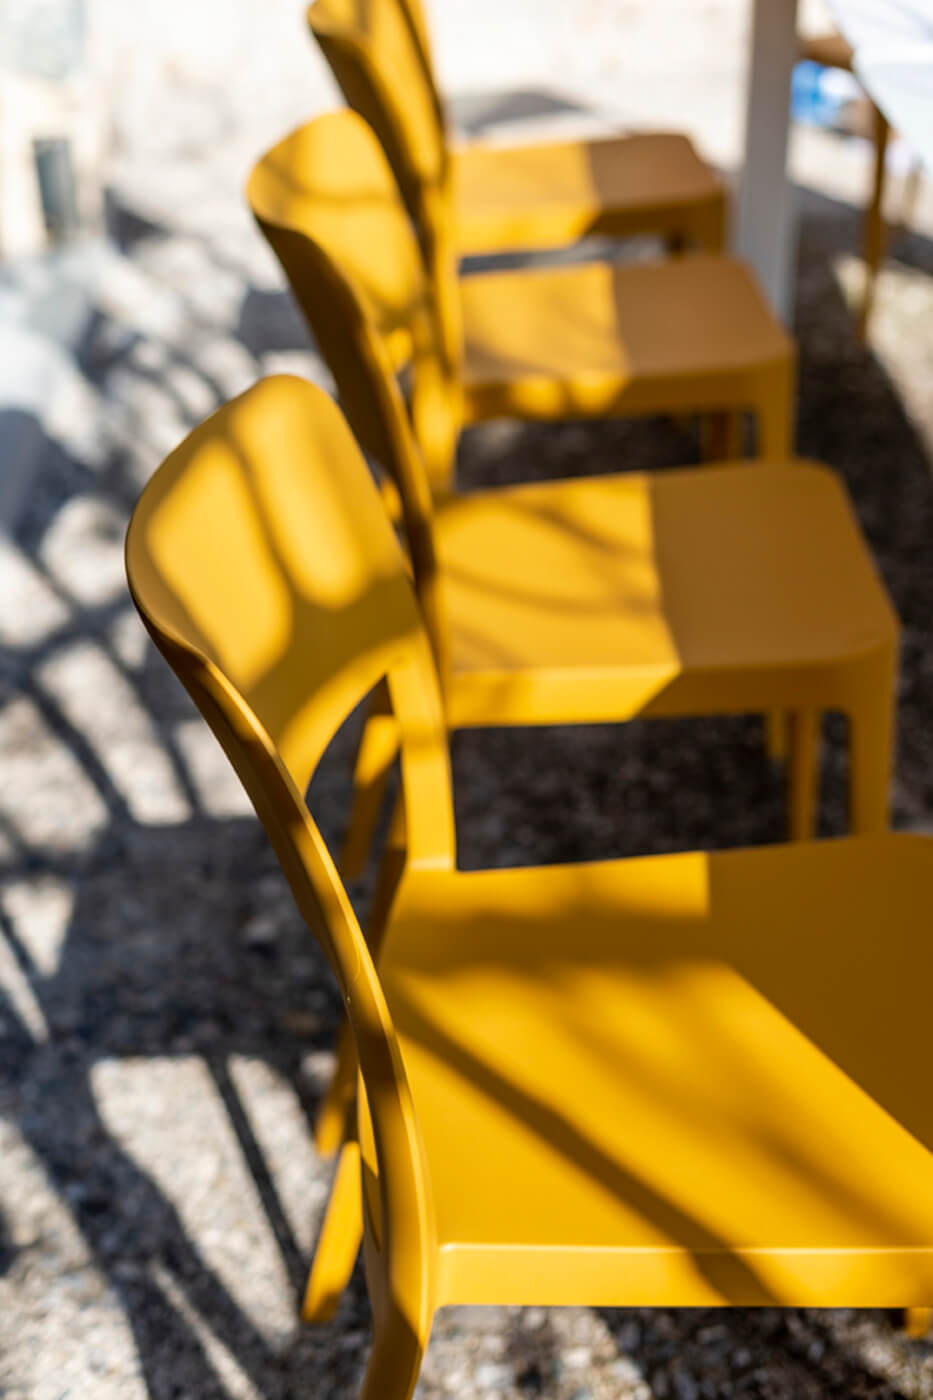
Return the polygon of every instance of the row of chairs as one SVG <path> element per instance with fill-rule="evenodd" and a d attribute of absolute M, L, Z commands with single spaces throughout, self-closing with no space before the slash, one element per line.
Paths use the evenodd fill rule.
<path fill-rule="evenodd" d="M 258 162 L 247 195 L 333 372 L 346 418 L 322 390 L 292 377 L 269 378 L 211 417 L 168 458 L 144 491 L 127 535 L 129 586 L 150 632 L 224 746 L 265 824 L 308 925 L 325 950 L 345 998 L 349 1027 L 316 1132 L 321 1149 L 341 1151 L 304 1310 L 320 1320 L 333 1310 L 363 1239 L 376 1336 L 362 1395 L 408 1399 L 437 1307 L 447 1303 L 927 1305 L 933 1298 L 930 1126 L 923 1086 L 923 894 L 933 881 L 933 844 L 886 834 L 897 625 L 839 480 L 825 467 L 789 457 L 794 350 L 744 269 L 721 254 L 722 192 L 682 138 L 669 138 L 698 195 L 662 200 L 654 170 L 654 225 L 624 142 L 558 148 L 557 169 L 629 170 L 575 204 L 566 179 L 542 225 L 520 209 L 518 157 L 473 224 L 439 124 L 432 167 L 414 137 L 441 122 L 423 15 L 406 0 L 316 0 L 309 18 L 352 105 L 301 127 Z M 639 715 L 767 713 L 775 750 L 788 740 L 790 846 L 529 870 L 457 871 L 447 740 L 454 727 L 622 721 Z M 710 436 L 729 448 L 742 413 L 755 416 L 757 458 L 655 472 L 535 483 L 457 495 L 452 466 L 461 427 L 486 416 L 590 417 L 663 411 L 711 416 Z M 303 798 L 315 766 L 343 718 L 369 696 L 343 874 L 364 863 L 388 768 L 399 754 L 403 787 L 365 937 Z M 457 249 L 544 242 L 635 229 L 660 233 L 676 256 L 657 264 L 603 264 L 457 275 Z M 819 719 L 830 708 L 850 718 L 852 837 L 820 845 L 799 840 L 812 834 Z M 532 152 L 530 185 L 539 192 L 544 166 Z M 384 475 L 379 489 L 360 448 Z"/>
<path fill-rule="evenodd" d="M 451 726 L 611 722 L 635 716 L 770 711 L 789 730 L 790 830 L 799 839 L 812 831 L 818 713 L 839 708 L 851 718 L 853 827 L 862 831 L 885 826 L 897 627 L 840 485 L 825 469 L 788 458 L 792 348 L 743 267 L 724 256 L 685 257 L 659 264 L 594 264 L 463 277 L 463 298 L 477 282 L 492 303 L 506 287 L 502 318 L 489 317 L 490 332 L 513 338 L 529 326 L 527 354 L 552 365 L 503 380 L 488 396 L 500 415 L 553 418 L 662 409 L 739 413 L 768 380 L 772 433 L 759 435 L 759 464 L 545 483 L 460 495 L 450 489 L 453 450 L 467 415 L 457 412 L 463 378 L 443 355 L 436 308 L 459 289 L 450 269 L 430 277 L 381 145 L 362 118 L 348 110 L 326 114 L 294 132 L 259 161 L 247 185 L 250 204 L 282 266 L 331 369 L 355 436 L 387 474 L 399 498 L 421 602 L 429 621 Z M 392 756 L 391 729 L 377 713 L 366 737 L 345 870 L 354 872 L 364 852 L 380 776 Z M 576 290 L 612 287 L 612 303 L 597 314 Z M 614 352 L 588 356 L 594 324 Z M 748 321 L 762 330 L 746 354 Z"/>

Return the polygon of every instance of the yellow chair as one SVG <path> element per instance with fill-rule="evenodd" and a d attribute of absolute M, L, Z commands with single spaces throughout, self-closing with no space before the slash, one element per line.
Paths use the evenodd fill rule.
<path fill-rule="evenodd" d="M 512 147 L 475 144 L 451 149 L 446 117 L 433 73 L 427 27 L 418 0 L 316 0 L 307 11 L 308 24 L 319 43 L 347 100 L 376 130 L 390 158 L 404 198 L 417 225 L 428 226 L 432 218 L 432 191 L 449 191 L 453 209 L 454 247 L 457 256 L 554 248 L 594 235 L 625 237 L 646 233 L 662 235 L 673 248 L 696 246 L 708 252 L 722 251 L 727 201 L 722 180 L 698 155 L 687 137 L 676 133 L 641 133 L 594 140 L 550 142 Z"/>
<path fill-rule="evenodd" d="M 308 926 L 324 950 L 341 988 L 359 1058 L 358 1136 L 342 1158 L 341 1217 L 332 1202 L 326 1226 L 352 1256 L 361 1225 L 375 1334 L 362 1400 L 410 1400 L 436 1309 L 447 1304 L 904 1306 L 933 1302 L 933 1106 L 928 1085 L 933 841 L 889 835 L 709 855 L 698 853 L 530 870 L 457 871 L 444 719 L 431 653 L 400 550 L 345 422 L 320 389 L 280 377 L 257 385 L 192 433 L 153 476 L 134 513 L 126 543 L 129 586 L 149 631 L 221 742 L 263 821 Z M 303 796 L 322 751 L 347 713 L 384 677 L 399 725 L 409 859 L 381 947 L 369 948 Z"/>
<path fill-rule="evenodd" d="M 278 252 L 312 215 L 324 223 L 365 290 L 371 316 L 387 339 L 397 368 L 410 363 L 413 422 L 434 489 L 449 488 L 456 440 L 463 424 L 496 417 L 564 419 L 680 412 L 753 412 L 758 426 L 758 455 L 779 459 L 789 452 L 793 371 L 793 344 L 773 318 L 745 267 L 729 259 L 699 255 L 650 264 L 590 264 L 481 274 L 456 282 L 451 261 L 440 253 L 423 263 L 390 167 L 374 133 L 356 113 L 346 109 L 320 117 L 295 131 L 261 158 L 249 181 L 248 195 L 255 214 Z M 314 316 L 299 282 L 292 285 L 307 317 Z"/>
<path fill-rule="evenodd" d="M 310 124 L 258 162 L 248 185 L 250 204 L 282 265 L 328 363 L 357 439 L 390 476 L 399 493 L 417 587 L 439 665 L 449 727 L 620 722 L 638 716 L 793 711 L 789 769 L 790 830 L 799 839 L 812 832 L 817 722 L 822 709 L 842 709 L 850 718 L 852 737 L 852 820 L 855 831 L 877 830 L 886 824 L 897 625 L 838 481 L 826 470 L 786 460 L 539 483 L 439 497 L 435 504 L 392 369 L 392 339 L 401 324 L 413 325 L 417 352 L 432 323 L 420 265 L 405 218 L 381 223 L 382 187 L 377 185 L 370 205 L 358 192 L 351 221 L 332 187 L 342 168 L 330 131 L 367 132 L 360 119 L 345 111 Z M 383 711 L 367 728 L 357 764 L 355 805 L 342 867 L 346 876 L 364 861 L 384 776 L 395 754 L 394 725 Z M 416 422 L 435 383 L 415 369 L 412 408 Z M 429 340 L 425 366 L 432 371 L 438 359 Z"/>

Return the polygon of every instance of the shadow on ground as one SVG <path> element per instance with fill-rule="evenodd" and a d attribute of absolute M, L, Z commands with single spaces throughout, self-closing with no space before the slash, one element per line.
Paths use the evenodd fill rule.
<path fill-rule="evenodd" d="M 225 377 L 198 360 L 197 335 L 218 330 L 193 300 L 186 329 L 162 347 L 153 333 L 131 333 L 98 308 L 78 353 L 79 368 L 105 400 L 136 386 L 127 432 L 93 465 L 50 438 L 40 447 L 34 485 L 6 548 L 9 612 L 2 626 L 0 733 L 9 780 L 0 804 L 0 930 L 11 960 L 0 980 L 0 1114 L 31 1150 L 130 1324 L 146 1393 L 159 1400 L 178 1395 L 353 1396 L 367 1351 L 367 1302 L 358 1272 L 334 1328 L 271 1337 L 214 1261 L 212 1240 L 193 1236 L 184 1216 L 185 1136 L 177 1140 L 181 1204 L 114 1129 L 100 1092 L 101 1065 L 200 1061 L 226 1116 L 287 1279 L 288 1309 L 297 1306 L 309 1258 L 231 1068 L 242 1059 L 267 1065 L 294 1098 L 307 1136 L 338 1018 L 338 999 L 254 819 L 216 801 L 189 704 L 135 626 L 117 573 L 120 533 L 144 473 L 163 445 L 149 392 L 172 413 L 177 437 L 227 393 Z M 458 735 L 453 746 L 461 863 L 472 867 L 771 842 L 782 835 L 783 786 L 763 755 L 759 720 L 745 718 Z M 933 489 L 926 450 L 878 360 L 856 344 L 830 261 L 857 240 L 852 211 L 808 197 L 801 251 L 799 449 L 841 470 L 904 625 L 895 824 L 923 828 L 933 805 Z M 933 1396 L 929 1351 L 899 1338 L 887 1316 L 765 1311 L 595 1313 L 582 1333 L 615 1393 L 689 1396 Z M 690 426 L 654 421 L 541 428 L 499 423 L 469 432 L 459 469 L 466 485 L 664 465 L 694 457 L 697 442 Z M 584 1396 L 559 1319 L 532 1309 L 440 1318 L 424 1381 L 425 1396 L 445 1394 L 444 1374 L 474 1363 L 479 1339 L 498 1327 L 502 1342 L 487 1388 L 501 1395 Z M 289 297 L 245 283 L 224 335 L 258 374 L 269 356 L 312 351 Z M 354 722 L 337 739 L 312 789 L 311 801 L 327 838 L 337 840 L 345 811 Z M 49 883 L 68 892 L 69 909 L 53 958 L 36 951 L 9 891 L 44 889 Z M 821 831 L 845 831 L 845 738 L 840 721 L 826 722 Z M 125 211 L 111 214 L 121 247 L 155 247 L 170 235 Z M 23 1262 L 0 1187 L 0 1275 L 15 1282 Z M 932 245 L 914 238 L 897 250 L 911 265 L 933 271 Z M 309 1201 L 308 1222 L 318 1209 L 328 1168 L 316 1163 Z M 231 1360 L 239 1379 L 233 1389 L 207 1337 Z"/>

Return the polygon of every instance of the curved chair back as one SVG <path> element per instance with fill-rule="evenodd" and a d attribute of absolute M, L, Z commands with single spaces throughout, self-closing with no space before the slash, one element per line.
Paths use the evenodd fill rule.
<path fill-rule="evenodd" d="M 349 105 L 372 126 L 385 150 L 411 216 L 423 239 L 436 237 L 445 218 L 450 172 L 444 113 L 432 73 L 423 11 L 396 0 L 314 0 L 307 10 L 307 24 L 319 44 Z"/>
<path fill-rule="evenodd" d="M 366 1193 L 366 1220 L 374 1265 L 374 1302 L 404 1308 L 415 1332 L 429 1303 L 432 1219 L 419 1136 L 395 1034 L 367 944 L 323 840 L 302 797 L 324 748 L 353 706 L 385 677 L 400 728 L 409 856 L 412 863 L 450 868 L 455 856 L 446 737 L 431 654 L 401 554 L 368 469 L 336 405 L 315 385 L 285 376 L 263 381 L 206 420 L 164 461 L 142 493 L 130 523 L 125 552 L 132 596 L 154 641 L 182 681 L 233 763 L 277 852 L 302 915 L 328 958 L 346 1003 L 366 1092 L 378 1180 Z"/>
<path fill-rule="evenodd" d="M 276 254 L 335 379 L 342 404 L 358 441 L 390 475 L 399 491 L 417 588 L 439 667 L 444 676 L 445 630 L 433 541 L 431 482 L 446 481 L 460 425 L 452 388 L 440 362 L 432 332 L 433 319 L 411 230 L 379 143 L 358 114 L 345 110 L 320 117 L 295 131 L 260 159 L 249 178 L 247 194 L 253 213 Z M 394 336 L 411 331 L 411 420 L 394 373 Z M 436 471 L 425 470 L 428 452 Z"/>
<path fill-rule="evenodd" d="M 379 137 L 416 230 L 436 300 L 444 350 L 451 366 L 460 362 L 462 331 L 457 288 L 457 231 L 455 227 L 450 164 L 443 112 L 424 43 L 427 35 L 423 17 L 398 0 L 315 0 L 307 12 L 309 23 L 350 106 L 361 115 Z"/>
<path fill-rule="evenodd" d="M 426 68 L 432 89 L 435 93 L 437 108 L 441 115 L 442 128 L 446 137 L 447 131 L 446 116 L 441 98 L 435 82 L 431 39 L 426 13 L 420 0 L 398 0 L 419 43 L 421 56 Z"/>

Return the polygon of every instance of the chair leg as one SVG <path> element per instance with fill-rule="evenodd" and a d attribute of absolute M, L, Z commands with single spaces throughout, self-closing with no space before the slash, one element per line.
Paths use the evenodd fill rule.
<path fill-rule="evenodd" d="M 722 410 L 705 415 L 701 423 L 703 460 L 710 462 L 734 460 L 742 456 L 743 442 L 743 426 L 741 410 Z"/>
<path fill-rule="evenodd" d="M 776 763 L 783 762 L 787 757 L 789 749 L 789 728 L 790 722 L 788 712 L 780 709 L 775 709 L 767 712 L 765 716 L 765 742 L 768 755 L 772 762 Z"/>
<path fill-rule="evenodd" d="M 810 840 L 813 835 L 815 822 L 818 760 L 819 716 L 816 710 L 808 708 L 791 712 L 789 719 L 789 736 L 790 748 L 787 775 L 789 840 L 794 841 Z"/>
<path fill-rule="evenodd" d="M 420 1373 L 426 1340 L 419 1337 L 397 1308 L 391 1307 L 387 1317 L 374 1322 L 374 1336 L 372 1349 L 360 1393 L 360 1400 L 410 1400 Z"/>
<path fill-rule="evenodd" d="M 853 834 L 876 834 L 886 831 L 889 825 L 889 792 L 892 760 L 894 712 L 893 679 L 882 676 L 862 704 L 849 713 L 850 749 L 850 828 Z"/>
<path fill-rule="evenodd" d="M 857 326 L 857 333 L 860 343 L 865 344 L 878 272 L 883 255 L 886 234 L 883 211 L 883 202 L 886 153 L 890 127 L 884 115 L 875 107 L 873 111 L 874 127 L 874 167 L 872 193 L 865 217 L 863 254 L 865 266 L 865 279 L 863 295 Z"/>
<path fill-rule="evenodd" d="M 894 231 L 902 234 L 909 230 L 913 224 L 916 207 L 921 187 L 924 167 L 921 161 L 915 160 L 904 179 L 902 192 L 901 207 Z"/>
<path fill-rule="evenodd" d="M 366 719 L 355 764 L 351 812 L 339 862 L 340 871 L 345 880 L 356 878 L 365 866 L 386 788 L 389 774 L 399 746 L 397 725 L 394 716 L 382 708 L 381 697 L 377 696 Z"/>
<path fill-rule="evenodd" d="M 905 1309 L 903 1324 L 904 1330 L 909 1337 L 919 1339 L 927 1336 L 933 1316 L 933 1308 L 927 1307 L 913 1307 Z"/>
<path fill-rule="evenodd" d="M 700 250 L 708 254 L 719 255 L 725 251 L 727 239 L 728 210 L 726 198 L 722 198 L 709 208 L 697 228 L 697 243 Z"/>
<path fill-rule="evenodd" d="M 755 430 L 755 456 L 767 462 L 779 462 L 787 460 L 793 453 L 795 407 L 794 403 L 795 383 L 795 368 L 792 362 L 782 362 L 760 377 L 754 404 Z"/>
<path fill-rule="evenodd" d="M 357 1056 L 349 1021 L 345 1019 L 339 1032 L 336 1050 L 336 1061 L 333 1076 L 319 1108 L 314 1128 L 314 1140 L 317 1151 L 324 1159 L 333 1156 L 345 1139 L 348 1116 L 355 1096 L 357 1073 Z"/>
<path fill-rule="evenodd" d="M 302 1309 L 302 1319 L 310 1324 L 331 1320 L 352 1272 L 362 1237 L 361 1171 L 359 1146 L 354 1139 L 343 1143 L 331 1193 L 309 1276 Z"/>

